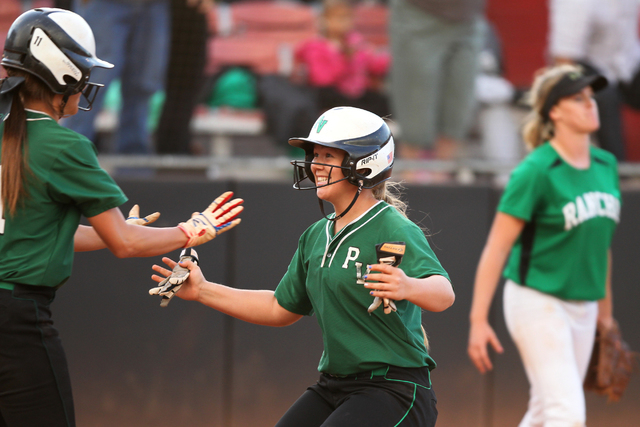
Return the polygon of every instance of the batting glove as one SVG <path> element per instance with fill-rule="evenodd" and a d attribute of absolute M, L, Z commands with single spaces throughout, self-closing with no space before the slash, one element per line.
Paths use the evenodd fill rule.
<path fill-rule="evenodd" d="M 182 285 L 188 278 L 190 274 L 190 270 L 182 266 L 178 263 L 173 269 L 171 275 L 167 277 L 156 287 L 149 290 L 149 295 L 161 295 L 162 299 L 160 305 L 162 307 L 166 307 L 175 294 L 179 291 Z M 188 248 L 181 251 L 179 263 L 190 259 L 197 265 L 199 262 L 197 253 L 194 249 Z"/>
<path fill-rule="evenodd" d="M 402 260 L 406 247 L 405 242 L 385 242 L 387 243 L 382 243 L 375 246 L 379 265 L 380 264 L 387 264 L 397 268 Z M 397 309 L 394 301 L 388 298 L 375 297 L 373 303 L 368 308 L 368 312 L 371 313 L 377 309 L 381 305 L 383 305 L 383 310 L 386 315 L 397 311 Z M 369 269 L 368 268 L 367 273 L 368 275 Z"/>
<path fill-rule="evenodd" d="M 139 218 L 139 205 L 135 204 L 131 209 L 127 218 L 126 221 L 129 224 L 139 225 L 144 226 L 152 223 L 156 221 L 160 215 L 160 213 L 156 212 L 147 216 L 143 218 Z"/>
<path fill-rule="evenodd" d="M 178 227 L 185 233 L 188 238 L 185 248 L 196 246 L 207 242 L 213 239 L 222 233 L 234 227 L 241 222 L 241 218 L 235 218 L 243 211 L 243 200 L 238 198 L 229 201 L 234 193 L 229 191 L 222 194 L 203 212 L 195 212 L 188 221 L 180 223 Z"/>

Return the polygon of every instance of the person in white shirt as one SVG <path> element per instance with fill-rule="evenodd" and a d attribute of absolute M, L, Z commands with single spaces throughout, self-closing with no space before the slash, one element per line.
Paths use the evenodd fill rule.
<path fill-rule="evenodd" d="M 625 160 L 624 143 L 620 110 L 624 101 L 635 108 L 640 108 L 640 97 L 631 94 L 631 99 L 624 94 L 629 95 L 629 86 L 640 69 L 640 39 L 638 35 L 638 25 L 640 0 L 549 0 L 549 33 L 548 50 L 554 64 L 579 64 L 588 72 L 605 76 L 609 82 L 609 87 L 597 95 L 601 127 L 595 135 L 600 146 L 615 155 L 619 161 Z"/>

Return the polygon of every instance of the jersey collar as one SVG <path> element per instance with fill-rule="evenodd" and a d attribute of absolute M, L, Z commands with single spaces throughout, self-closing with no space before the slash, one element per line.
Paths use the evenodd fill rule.
<path fill-rule="evenodd" d="M 25 110 L 27 114 L 27 121 L 46 120 L 54 120 L 49 115 L 43 112 L 36 110 L 29 109 L 25 108 Z"/>
<path fill-rule="evenodd" d="M 355 219 L 344 227 L 334 236 L 331 235 L 334 222 L 327 220 L 325 227 L 326 243 L 321 266 L 324 267 L 330 247 L 334 247 L 333 252 L 335 253 L 341 245 L 349 236 L 362 228 L 384 210 L 392 206 L 382 201 L 378 201 L 378 202 L 357 218 Z M 334 258 L 331 256 L 329 263 L 329 268 Z"/>

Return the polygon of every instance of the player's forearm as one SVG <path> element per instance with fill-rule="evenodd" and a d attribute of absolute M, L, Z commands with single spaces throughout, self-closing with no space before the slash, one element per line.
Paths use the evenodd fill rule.
<path fill-rule="evenodd" d="M 484 249 L 476 272 L 470 318 L 471 322 L 478 321 L 487 321 L 491 304 L 500 279 L 500 275 L 508 254 L 508 253 L 494 247 L 488 245 Z"/>
<path fill-rule="evenodd" d="M 451 284 L 448 279 L 440 275 L 434 275 L 429 277 L 420 279 L 414 278 L 409 279 L 413 291 L 407 300 L 426 310 L 434 312 L 440 312 L 450 307 L 455 302 L 455 295 Z"/>
<path fill-rule="evenodd" d="M 154 227 L 144 227 L 135 225 L 123 224 L 121 228 L 114 228 L 105 235 L 99 229 L 98 232 L 105 242 L 109 250 L 118 258 L 143 257 L 148 257 L 161 255 L 183 247 L 188 239 L 183 231 L 176 227 L 168 227 L 164 228 Z"/>
<path fill-rule="evenodd" d="M 611 250 L 608 253 L 608 264 L 606 280 L 605 285 L 605 297 L 598 301 L 598 322 L 606 327 L 610 326 L 613 322 L 613 311 L 612 292 L 611 275 L 612 261 Z"/>
<path fill-rule="evenodd" d="M 185 233 L 177 227 L 160 228 L 156 227 L 148 227 L 127 223 L 118 208 L 113 208 L 95 216 L 87 218 L 94 230 L 81 230 L 85 238 L 89 236 L 93 245 L 96 245 L 95 238 L 91 233 L 96 233 L 99 238 L 113 254 L 119 258 L 157 256 L 184 247 L 188 239 Z M 85 248 L 90 246 L 86 245 L 84 250 L 91 250 Z"/>
<path fill-rule="evenodd" d="M 103 249 L 107 247 L 106 243 L 102 240 L 93 227 L 83 225 L 79 225 L 74 236 L 74 251 L 77 252 L 91 251 Z"/>
<path fill-rule="evenodd" d="M 257 290 L 237 289 L 214 283 L 207 282 L 201 287 L 198 299 L 201 303 L 240 320 L 255 324 L 270 326 L 286 326 L 291 324 L 300 319 L 302 316 L 287 311 L 278 304 L 273 291 L 269 290 Z"/>
<path fill-rule="evenodd" d="M 170 228 L 145 228 L 140 226 L 126 225 L 126 229 L 120 231 L 114 230 L 107 239 L 109 245 L 103 240 L 93 227 L 79 225 L 74 237 L 74 251 L 78 252 L 98 250 L 108 248 L 117 258 L 142 257 L 147 257 L 161 255 L 179 248 L 183 247 L 187 239 L 184 233 L 176 227 Z M 119 233 L 118 238 L 114 238 L 114 233 Z"/>
<path fill-rule="evenodd" d="M 508 256 L 515 242 L 525 225 L 525 221 L 505 213 L 497 212 L 490 233 L 482 253 L 475 276 L 474 291 L 470 316 L 470 322 L 488 322 L 489 310 L 504 266 Z"/>
<path fill-rule="evenodd" d="M 186 244 L 187 238 L 183 231 L 176 227 L 167 227 L 163 228 L 157 227 L 144 227 L 133 225 L 127 225 L 126 234 L 122 236 L 122 242 L 118 245 L 120 252 L 115 248 L 110 248 L 115 255 L 122 258 L 131 257 L 148 257 L 161 255 L 181 248 Z"/>

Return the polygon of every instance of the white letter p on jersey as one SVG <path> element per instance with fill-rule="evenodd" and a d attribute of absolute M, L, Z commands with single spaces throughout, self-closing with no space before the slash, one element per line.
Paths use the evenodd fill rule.
<path fill-rule="evenodd" d="M 341 267 L 345 269 L 349 267 L 348 266 L 349 261 L 355 261 L 358 257 L 360 252 L 359 248 L 353 247 L 349 247 L 348 253 L 343 265 Z"/>

